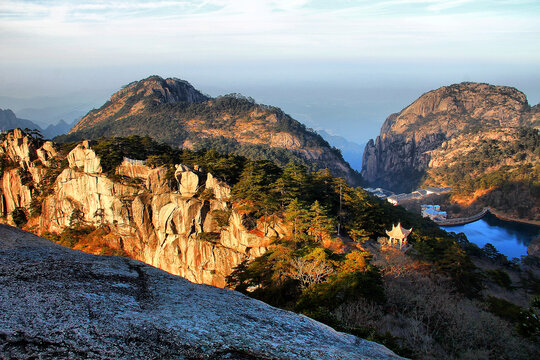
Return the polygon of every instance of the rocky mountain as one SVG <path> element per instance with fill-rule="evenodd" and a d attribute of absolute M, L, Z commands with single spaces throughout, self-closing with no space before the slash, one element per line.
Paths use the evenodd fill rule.
<path fill-rule="evenodd" d="M 340 153 L 331 147 L 323 138 L 277 108 L 258 104 L 252 99 L 236 94 L 227 95 L 213 98 L 204 95 L 185 81 L 177 79 L 163 79 L 158 76 L 152 76 L 143 80 L 131 83 L 116 93 L 101 108 L 91 111 L 77 124 L 71 130 L 68 135 L 57 139 L 59 141 L 68 141 L 97 138 L 104 136 L 148 135 L 155 139 L 172 145 L 193 149 L 213 147 L 222 152 L 239 154 L 251 158 L 270 159 L 281 165 L 294 161 L 302 163 L 313 169 L 328 168 L 336 175 L 346 178 L 351 183 L 358 183 L 359 177 L 343 159 Z"/>
<path fill-rule="evenodd" d="M 531 166 L 532 172 L 538 163 L 538 147 L 537 130 L 540 125 L 540 110 L 538 106 L 531 107 L 528 103 L 525 95 L 514 88 L 477 83 L 462 83 L 444 87 L 426 93 L 399 113 L 390 115 L 383 124 L 380 134 L 375 141 L 370 140 L 365 149 L 363 157 L 362 176 L 372 184 L 398 192 L 407 192 L 423 184 L 434 184 L 456 186 L 468 176 L 474 181 L 481 182 L 481 178 L 500 170 L 504 166 L 508 166 L 515 170 L 523 166 Z M 460 173 L 454 181 L 449 180 L 450 176 L 449 167 L 455 170 L 467 168 L 467 173 Z M 461 195 L 471 196 L 479 188 L 480 183 L 467 190 L 462 188 Z M 485 149 L 483 153 L 477 152 L 480 148 Z M 467 158 L 468 164 L 462 163 Z M 484 188 L 489 189 L 488 183 Z M 520 177 L 516 171 L 516 178 Z"/>
<path fill-rule="evenodd" d="M 394 359 L 400 358 L 383 346 L 332 329 L 304 316 L 277 309 L 233 291 L 195 284 L 134 260 L 118 257 L 91 255 L 65 248 L 33 235 L 5 225 L 0 225 L 0 332 L 0 352 L 5 359 L 23 358 L 58 359 L 88 358 L 97 359 L 171 358 L 196 359 Z"/>
<path fill-rule="evenodd" d="M 57 123 L 48 125 L 42 132 L 43 136 L 48 139 L 51 139 L 57 136 L 62 135 L 68 133 L 73 126 L 77 123 L 77 119 L 71 122 L 66 122 L 66 121 L 62 119 Z"/>

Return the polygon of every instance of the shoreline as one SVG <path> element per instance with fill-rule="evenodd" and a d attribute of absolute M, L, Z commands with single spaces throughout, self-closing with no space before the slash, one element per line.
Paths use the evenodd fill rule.
<path fill-rule="evenodd" d="M 489 212 L 501 220 L 514 222 L 519 223 L 527 224 L 531 225 L 540 226 L 540 221 L 538 220 L 523 219 L 511 217 L 500 212 L 489 207 L 488 208 Z"/>
<path fill-rule="evenodd" d="M 464 218 L 458 218 L 448 219 L 444 221 L 435 222 L 440 226 L 458 226 L 468 224 L 477 221 L 481 219 L 489 212 L 500 220 L 519 223 L 537 226 L 540 226 L 540 221 L 534 220 L 514 218 L 504 214 L 490 207 L 485 207 L 480 213 Z"/>

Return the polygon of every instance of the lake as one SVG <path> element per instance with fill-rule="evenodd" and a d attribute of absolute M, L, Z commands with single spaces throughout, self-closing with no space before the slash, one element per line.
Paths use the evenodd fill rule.
<path fill-rule="evenodd" d="M 505 255 L 510 259 L 524 255 L 527 255 L 527 247 L 534 238 L 540 235 L 540 227 L 538 226 L 514 222 L 504 221 L 499 219 L 490 213 L 489 213 L 481 219 L 475 222 L 463 225 L 453 226 L 442 226 L 441 228 L 449 232 L 465 233 L 469 241 L 481 247 L 488 243 L 490 243 L 496 247 L 499 252 Z"/>

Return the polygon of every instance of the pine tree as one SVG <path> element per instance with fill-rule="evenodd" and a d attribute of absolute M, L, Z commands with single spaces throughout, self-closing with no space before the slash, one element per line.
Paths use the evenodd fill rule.
<path fill-rule="evenodd" d="M 286 210 L 285 215 L 285 220 L 292 224 L 292 234 L 294 242 L 300 241 L 304 239 L 306 234 L 309 227 L 309 214 L 307 210 L 301 205 L 299 201 L 295 197 L 289 204 Z"/>
<path fill-rule="evenodd" d="M 310 217 L 309 234 L 314 237 L 316 241 L 321 242 L 326 238 L 330 237 L 334 231 L 335 227 L 335 221 L 329 217 L 326 210 L 320 205 L 318 201 L 315 201 L 310 209 Z"/>

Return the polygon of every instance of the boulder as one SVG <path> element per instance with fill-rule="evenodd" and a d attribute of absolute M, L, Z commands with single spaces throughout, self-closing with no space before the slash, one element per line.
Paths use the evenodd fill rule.
<path fill-rule="evenodd" d="M 233 291 L 195 284 L 134 260 L 120 257 L 91 255 L 65 248 L 33 235 L 5 225 L 0 225 L 0 353 L 3 358 L 77 359 L 81 358 L 104 359 L 135 359 L 164 358 L 191 359 L 395 359 L 400 358 L 383 346 L 351 335 L 338 332 L 307 317 L 273 307 Z"/>
<path fill-rule="evenodd" d="M 190 197 L 194 195 L 199 188 L 199 181 L 200 183 L 199 175 L 188 167 L 180 164 L 181 165 L 176 165 L 175 177 L 179 180 L 179 190 L 182 195 Z"/>
<path fill-rule="evenodd" d="M 88 141 L 84 141 L 78 145 L 68 154 L 67 158 L 69 163 L 69 167 L 73 169 L 80 170 L 86 173 L 91 174 L 97 174 L 102 173 L 102 169 L 100 159 L 92 149 L 91 149 Z"/>

